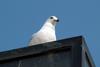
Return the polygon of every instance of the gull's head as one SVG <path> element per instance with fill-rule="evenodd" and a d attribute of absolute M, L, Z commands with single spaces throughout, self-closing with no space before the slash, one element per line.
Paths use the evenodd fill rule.
<path fill-rule="evenodd" d="M 56 16 L 50 16 L 48 20 L 52 25 L 57 25 L 55 24 L 60 21 L 59 20 Z"/>

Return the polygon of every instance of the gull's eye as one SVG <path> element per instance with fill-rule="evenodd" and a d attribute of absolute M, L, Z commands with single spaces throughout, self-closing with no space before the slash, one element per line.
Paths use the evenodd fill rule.
<path fill-rule="evenodd" d="M 50 19 L 53 19 L 53 17 L 50 17 Z"/>

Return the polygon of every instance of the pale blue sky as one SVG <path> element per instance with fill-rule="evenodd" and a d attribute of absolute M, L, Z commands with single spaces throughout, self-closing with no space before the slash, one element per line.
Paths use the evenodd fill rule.
<path fill-rule="evenodd" d="M 3 51 L 18 48 L 22 47 L 27 46 L 28 43 L 31 37 L 32 33 L 34 33 L 39 30 L 44 23 L 46 19 L 50 16 L 54 15 L 58 17 L 59 17 L 60 21 L 57 25 L 56 30 L 57 35 L 57 39 L 62 39 L 74 36 L 83 35 L 85 38 L 91 53 L 97 67 L 99 67 L 100 65 L 100 61 L 99 63 L 100 57 L 100 29 L 100 1 L 98 0 L 0 0 L 0 51 Z"/>

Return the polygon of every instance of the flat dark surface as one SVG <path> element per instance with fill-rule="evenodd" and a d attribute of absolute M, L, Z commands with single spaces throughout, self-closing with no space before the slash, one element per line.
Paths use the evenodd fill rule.
<path fill-rule="evenodd" d="M 94 63 L 90 54 L 87 46 L 83 37 L 81 36 L 76 36 L 78 37 L 67 38 L 69 39 L 64 39 L 52 42 L 41 44 L 40 44 L 33 46 L 21 48 L 11 50 L 2 52 L 0 52 L 0 67 L 31 67 L 29 66 L 34 67 L 95 67 Z"/>
<path fill-rule="evenodd" d="M 33 46 L 27 47 L 16 49 L 11 50 L 3 52 L 0 52 L 0 61 L 14 58 L 21 57 L 29 55 L 34 55 L 42 53 L 49 51 L 50 51 L 62 48 L 66 47 L 70 47 L 74 44 L 75 45 L 76 44 L 81 45 L 82 43 L 82 36 L 77 36 L 79 37 L 68 38 L 70 39 L 65 39 L 53 42 L 42 44 Z"/>

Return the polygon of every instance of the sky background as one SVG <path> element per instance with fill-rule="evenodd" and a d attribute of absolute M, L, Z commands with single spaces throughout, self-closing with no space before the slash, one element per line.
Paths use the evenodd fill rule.
<path fill-rule="evenodd" d="M 57 39 L 62 39 L 80 35 L 84 36 L 88 46 L 91 54 L 96 65 L 96 67 L 100 67 L 100 1 L 98 0 L 0 0 L 0 52 L 12 49 L 19 48 L 27 46 L 32 34 L 38 31 L 44 23 L 46 19 L 50 16 L 54 15 L 58 17 L 59 17 L 60 21 L 57 25 L 56 29 Z"/>

